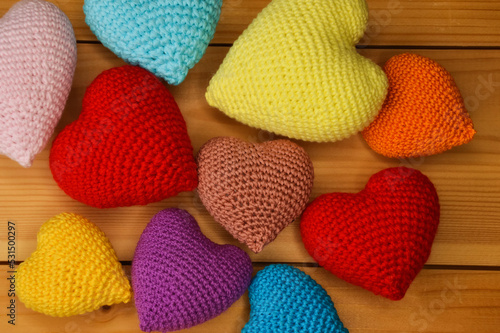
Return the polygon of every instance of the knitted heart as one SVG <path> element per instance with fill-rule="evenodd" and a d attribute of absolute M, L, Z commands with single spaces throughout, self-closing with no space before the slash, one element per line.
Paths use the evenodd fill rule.
<path fill-rule="evenodd" d="M 398 300 L 403 298 L 409 286 L 428 259 L 439 222 L 440 209 L 437 193 L 429 179 L 417 170 L 401 167 L 386 169 L 372 176 L 364 190 L 356 194 L 348 193 L 334 193 L 322 195 L 313 201 L 304 212 L 301 222 L 301 233 L 304 244 L 310 255 L 322 266 L 342 279 L 393 300 Z"/>
<path fill-rule="evenodd" d="M 387 90 L 387 79 L 381 68 L 368 59 L 361 56 L 356 52 L 355 45 L 363 35 L 368 15 L 365 0 L 319 0 L 315 1 L 293 0 L 273 0 L 259 15 L 234 44 L 215 76 L 211 80 L 206 96 L 208 103 L 218 108 L 229 116 L 248 125 L 293 138 L 310 141 L 335 141 L 343 139 L 363 129 L 375 118 L 381 107 Z"/>
<path fill-rule="evenodd" d="M 271 243 L 285 227 L 299 217 L 308 202 L 313 184 L 314 172 L 312 162 L 304 149 L 289 140 L 280 140 L 256 144 L 246 142 L 230 137 L 218 137 L 210 140 L 201 148 L 197 157 L 199 178 L 198 192 L 201 200 L 211 215 L 237 239 L 256 253 L 260 252 L 266 244 Z"/>
<path fill-rule="evenodd" d="M 88 220 L 76 214 L 63 213 L 52 218 L 43 224 L 37 236 L 37 250 L 31 256 L 18 267 L 16 278 L 16 291 L 19 298 L 27 307 L 50 316 L 63 317 L 81 314 L 96 310 L 105 305 L 111 305 L 121 303 L 128 303 L 131 298 L 130 284 L 110 243 L 103 232 L 94 224 Z"/>
<path fill-rule="evenodd" d="M 217 245 L 203 235 L 195 219 L 184 210 L 172 208 L 161 211 L 154 216 L 143 232 L 137 245 L 132 266 L 132 281 L 136 306 L 138 311 L 141 329 L 146 332 L 155 331 L 169 332 L 195 326 L 211 319 L 221 314 L 243 295 L 250 283 L 253 269 L 249 256 L 243 251 L 233 245 Z"/>
<path fill-rule="evenodd" d="M 363 136 L 372 149 L 385 156 L 403 158 L 425 156 L 441 153 L 454 147 L 471 141 L 475 133 L 472 121 L 465 107 L 463 99 L 450 73 L 433 60 L 419 55 L 406 53 L 392 57 L 386 64 L 384 68 L 389 80 L 389 91 L 387 97 L 380 113 L 373 123 L 363 131 Z"/>
<path fill-rule="evenodd" d="M 185 121 L 175 101 L 167 89 L 154 75 L 143 69 L 131 65 L 108 70 L 100 74 L 88 88 L 84 97 L 82 112 L 78 120 L 66 127 L 54 141 L 50 156 L 50 165 L 54 178 L 58 184 L 69 196 L 86 204 L 101 208 L 149 204 L 176 195 L 180 192 L 193 190 L 197 184 L 197 173 L 191 143 L 187 133 Z"/>
<path fill-rule="evenodd" d="M 43 150 L 51 136 L 60 118 L 66 103 L 71 87 L 76 64 L 76 42 L 72 26 L 65 14 L 51 3 L 40 0 L 22 0 L 15 4 L 0 20 L 0 153 L 16 161 L 24 167 L 30 167 L 36 155 Z"/>
<path fill-rule="evenodd" d="M 250 320 L 243 329 L 241 333 L 284 332 L 309 333 L 327 332 L 332 333 L 347 333 L 348 331 L 343 325 L 330 297 L 324 289 L 309 276 L 300 270 L 288 265 L 271 265 L 258 272 L 249 289 L 249 295 L 251 307 Z"/>
<path fill-rule="evenodd" d="M 202 58 L 208 45 L 214 34 L 221 10 L 222 0 L 161 0 L 139 1 L 117 0 L 85 0 L 83 8 L 86 16 L 86 22 L 101 42 L 112 51 L 127 62 L 144 67 L 172 84 L 180 84 L 185 78 L 189 70 Z"/>

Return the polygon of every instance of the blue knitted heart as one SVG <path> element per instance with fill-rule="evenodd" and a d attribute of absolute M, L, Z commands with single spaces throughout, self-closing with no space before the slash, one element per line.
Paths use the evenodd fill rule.
<path fill-rule="evenodd" d="M 214 34 L 221 10 L 222 0 L 85 0 L 83 8 L 86 16 L 86 22 L 97 37 L 103 44 L 117 55 L 131 64 L 140 66 L 150 71 L 174 85 L 180 84 L 185 78 L 188 72 L 201 58 Z"/>
<path fill-rule="evenodd" d="M 277 332 L 286 333 L 290 332 L 299 333 L 349 333 L 340 320 L 331 298 L 324 289 L 309 276 L 300 270 L 288 265 L 271 265 L 256 274 L 249 289 L 249 293 L 251 308 L 250 319 L 243 329 L 242 333 L 272 333 Z"/>

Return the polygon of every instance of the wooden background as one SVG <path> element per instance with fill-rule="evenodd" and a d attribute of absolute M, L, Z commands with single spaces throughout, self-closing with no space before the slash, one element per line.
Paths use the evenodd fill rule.
<path fill-rule="evenodd" d="M 436 156 L 409 160 L 388 159 L 372 152 L 359 135 L 338 143 L 324 144 L 298 142 L 311 154 L 316 174 L 313 198 L 323 193 L 337 191 L 357 192 L 363 188 L 370 175 L 386 167 L 404 165 L 416 168 L 427 174 L 436 185 L 442 205 L 442 218 L 431 256 L 425 268 L 416 279 L 403 300 L 394 302 L 348 284 L 316 266 L 302 245 L 297 221 L 285 229 L 276 240 L 258 255 L 251 254 L 256 271 L 276 261 L 291 263 L 312 276 L 330 293 L 345 325 L 352 333 L 383 332 L 500 332 L 500 2 L 496 0 L 482 1 L 452 0 L 447 1 L 413 0 L 368 0 L 371 15 L 366 35 L 360 43 L 359 52 L 382 65 L 392 56 L 404 52 L 414 52 L 435 59 L 452 73 L 464 97 L 478 133 L 471 143 Z M 48 165 L 49 147 L 38 156 L 32 168 L 24 169 L 6 157 L 0 156 L 0 327 L 0 332 L 140 332 L 134 304 L 110 306 L 89 314 L 67 318 L 52 318 L 30 311 L 17 301 L 16 328 L 7 325 L 6 308 L 8 301 L 6 252 L 7 221 L 15 221 L 17 228 L 17 261 L 25 260 L 36 247 L 36 234 L 41 224 L 56 214 L 67 211 L 81 214 L 97 224 L 109 237 L 127 271 L 138 239 L 151 217 L 165 207 L 182 207 L 195 216 L 205 234 L 215 242 L 239 245 L 223 228 L 213 221 L 194 193 L 184 193 L 174 198 L 146 206 L 100 210 L 83 205 L 66 196 L 53 181 Z M 179 87 L 170 87 L 184 115 L 195 150 L 212 137 L 222 135 L 234 136 L 256 142 L 274 139 L 274 135 L 242 125 L 207 105 L 204 94 L 211 76 L 215 73 L 232 43 L 258 13 L 271 0 L 225 0 L 217 33 L 205 56 Z M 78 44 L 78 62 L 72 91 L 65 111 L 56 133 L 78 117 L 85 88 L 105 69 L 122 65 L 122 61 L 98 42 L 84 22 L 83 0 L 52 0 L 68 15 L 74 26 Z M 246 294 L 221 316 L 185 332 L 239 332 L 248 319 L 249 306 Z M 1 0 L 0 15 L 4 14 L 16 0 Z"/>

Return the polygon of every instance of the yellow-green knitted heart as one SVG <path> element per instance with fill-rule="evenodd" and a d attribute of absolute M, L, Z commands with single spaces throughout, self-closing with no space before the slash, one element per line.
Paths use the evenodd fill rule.
<path fill-rule="evenodd" d="M 259 15 L 234 44 L 208 87 L 206 98 L 210 105 L 218 108 L 229 116 L 248 125 L 297 139 L 320 142 L 341 140 L 363 129 L 374 119 L 381 107 L 387 92 L 387 79 L 381 68 L 356 52 L 355 45 L 362 36 L 367 22 L 368 12 L 365 0 L 318 0 L 314 1 L 294 0 L 273 0 Z"/>
<path fill-rule="evenodd" d="M 65 317 L 93 311 L 105 305 L 110 305 L 123 302 L 127 303 L 131 298 L 131 289 L 130 284 L 114 251 L 109 241 L 104 234 L 96 225 L 84 218 L 75 214 L 63 213 L 52 218 L 43 224 L 37 236 L 37 249 L 28 259 L 19 266 L 16 278 L 18 297 L 27 307 L 45 314 L 58 317 Z"/>

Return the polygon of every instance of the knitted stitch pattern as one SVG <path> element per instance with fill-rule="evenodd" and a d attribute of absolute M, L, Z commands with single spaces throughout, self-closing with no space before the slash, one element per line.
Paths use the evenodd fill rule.
<path fill-rule="evenodd" d="M 120 57 L 131 64 L 142 66 L 168 82 L 175 85 L 180 84 L 185 78 L 189 70 L 202 58 L 210 41 L 213 37 L 220 14 L 222 4 L 222 0 L 143 0 L 139 1 L 117 0 L 85 0 L 83 8 L 86 15 L 86 22 L 97 37 L 103 44 Z"/>
<path fill-rule="evenodd" d="M 386 64 L 384 68 L 389 80 L 389 91 L 387 97 L 380 113 L 373 123 L 363 131 L 363 136 L 372 149 L 381 154 L 390 157 L 403 158 L 425 156 L 440 153 L 471 141 L 476 132 L 459 90 L 449 72 L 433 60 L 419 55 L 406 53 L 392 57 Z"/>
<path fill-rule="evenodd" d="M 243 329 L 241 333 L 272 333 L 276 332 L 283 333 L 347 333 L 348 331 L 343 325 L 330 297 L 324 289 L 309 276 L 298 269 L 288 265 L 271 265 L 258 272 L 249 288 L 249 295 L 251 307 L 250 319 Z"/>
<path fill-rule="evenodd" d="M 54 141 L 50 156 L 50 165 L 54 178 L 60 187 L 72 198 L 92 206 L 102 208 L 137 205 L 143 205 L 173 196 L 183 191 L 190 191 L 197 187 L 197 172 L 191 144 L 183 117 L 173 97 L 161 82 L 152 74 L 141 68 L 133 66 L 124 66 L 105 71 L 96 78 L 86 91 L 83 101 L 83 108 L 79 119 L 65 128 Z"/>
<path fill-rule="evenodd" d="M 364 190 L 356 194 L 350 193 L 332 193 L 323 195 L 314 200 L 304 212 L 301 221 L 301 233 L 305 247 L 311 256 L 323 267 L 342 279 L 393 300 L 398 300 L 403 298 L 408 288 L 429 257 L 439 222 L 440 210 L 438 197 L 435 188 L 429 179 L 418 170 L 401 167 L 385 169 L 372 176 Z"/>
<path fill-rule="evenodd" d="M 257 144 L 245 142 L 233 137 L 218 137 L 210 140 L 201 148 L 197 157 L 199 178 L 198 192 L 201 200 L 214 219 L 226 228 L 234 237 L 258 254 L 265 245 L 273 241 L 284 228 L 298 218 L 306 206 L 313 186 L 314 170 L 311 160 L 303 148 L 288 140 L 279 140 Z"/>
<path fill-rule="evenodd" d="M 314 1 L 294 0 L 273 0 L 259 15 L 233 45 L 220 68 L 211 81 L 206 94 L 207 102 L 227 115 L 245 124 L 296 139 L 321 142 L 342 140 L 363 129 L 375 118 L 383 103 L 387 90 L 387 79 L 381 68 L 370 60 L 358 54 L 354 46 L 363 35 L 367 22 L 368 12 L 365 0 L 318 0 Z"/>
<path fill-rule="evenodd" d="M 64 317 L 76 315 L 96 310 L 103 306 L 129 302 L 131 298 L 131 291 L 130 284 L 107 237 L 96 225 L 83 217 L 75 214 L 65 213 L 56 216 L 43 224 L 37 236 L 37 248 L 26 261 L 19 266 L 16 276 L 16 291 L 20 300 L 29 308 L 47 315 L 58 317 Z"/>
<path fill-rule="evenodd" d="M 0 153 L 16 161 L 24 167 L 30 167 L 36 155 L 42 151 L 51 137 L 64 109 L 71 87 L 76 64 L 76 42 L 72 26 L 65 14 L 51 3 L 40 0 L 23 0 L 16 3 L 0 20 Z"/>
<path fill-rule="evenodd" d="M 249 256 L 236 246 L 215 244 L 203 235 L 195 219 L 187 212 L 180 209 L 172 208 L 161 211 L 154 216 L 143 232 L 137 245 L 132 265 L 132 281 L 136 306 L 138 311 L 141 329 L 146 332 L 155 331 L 169 332 L 187 328 L 203 323 L 221 314 L 243 295 L 250 283 L 253 269 Z"/>

